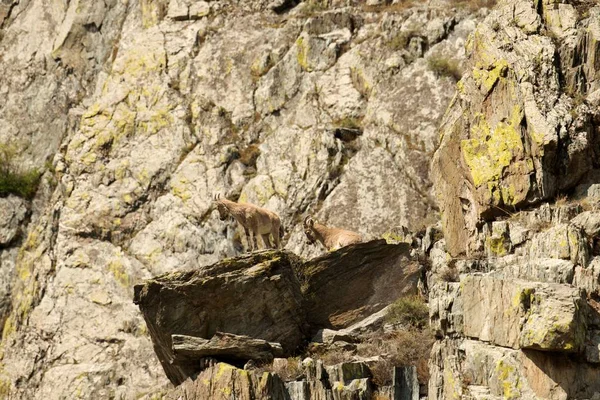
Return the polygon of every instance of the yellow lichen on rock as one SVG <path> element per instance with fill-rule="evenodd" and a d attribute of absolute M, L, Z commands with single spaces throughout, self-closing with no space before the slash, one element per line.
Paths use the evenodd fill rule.
<path fill-rule="evenodd" d="M 524 150 L 519 125 L 523 117 L 521 106 L 515 105 L 508 123 L 501 122 L 492 128 L 483 114 L 478 114 L 475 118 L 476 124 L 471 128 L 470 139 L 462 140 L 461 147 L 464 158 L 468 165 L 475 185 L 479 186 L 487 182 L 499 180 L 505 167 L 509 166 L 517 154 L 522 154 Z"/>
<path fill-rule="evenodd" d="M 521 393 L 520 389 L 522 385 L 515 367 L 509 364 L 502 360 L 498 360 L 495 371 L 503 392 L 503 399 L 517 399 L 521 398 Z"/>
<path fill-rule="evenodd" d="M 131 285 L 131 279 L 127 273 L 123 264 L 121 260 L 115 259 L 110 262 L 108 266 L 109 271 L 112 273 L 118 283 L 119 283 L 124 287 L 129 288 Z"/>
<path fill-rule="evenodd" d="M 308 63 L 308 45 L 301 35 L 296 41 L 297 51 L 297 61 L 300 66 L 306 71 L 310 71 Z"/>
<path fill-rule="evenodd" d="M 507 60 L 498 60 L 494 62 L 489 66 L 486 66 L 478 63 L 472 71 L 473 77 L 479 86 L 485 88 L 487 92 L 491 91 L 494 86 L 498 80 L 502 77 L 506 76 L 509 66 Z"/>

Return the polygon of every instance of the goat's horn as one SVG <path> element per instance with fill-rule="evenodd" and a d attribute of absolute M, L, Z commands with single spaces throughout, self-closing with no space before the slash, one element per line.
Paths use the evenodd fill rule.
<path fill-rule="evenodd" d="M 307 215 L 304 220 L 303 222 L 305 226 L 308 226 L 310 220 L 311 222 L 312 220 L 312 219 L 310 215 Z"/>

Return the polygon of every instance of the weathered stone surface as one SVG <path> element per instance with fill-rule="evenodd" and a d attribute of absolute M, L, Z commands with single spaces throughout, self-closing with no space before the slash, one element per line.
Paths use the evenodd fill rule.
<path fill-rule="evenodd" d="M 579 32 L 584 36 L 588 26 L 595 24 L 586 19 L 584 25 L 572 25 L 574 8 L 569 4 L 561 4 L 557 10 L 554 3 L 542 6 L 543 18 L 538 15 L 533 3 L 522 0 L 502 2 L 477 28 L 466 45 L 469 55 L 469 71 L 459 83 L 457 96 L 447 112 L 441 127 L 442 143 L 435 155 L 432 166 L 432 174 L 437 190 L 448 249 L 453 256 L 478 251 L 475 239 L 479 221 L 503 214 L 508 209 L 526 206 L 554 196 L 558 191 L 572 188 L 592 167 L 594 140 L 590 109 L 576 105 L 572 97 L 585 96 L 589 85 L 571 87 L 569 96 L 563 95 L 559 78 L 567 73 L 568 66 L 556 65 L 554 58 L 558 46 L 565 52 L 581 54 L 575 40 L 567 40 Z M 549 37 L 544 35 L 542 27 L 563 39 L 556 44 Z M 559 146 L 565 139 L 569 144 L 563 148 Z M 579 64 L 574 55 L 571 59 L 572 64 Z M 561 168 L 554 168 L 560 162 Z"/>
<path fill-rule="evenodd" d="M 464 335 L 494 344 L 507 347 L 562 352 L 578 352 L 582 350 L 585 339 L 587 310 L 583 294 L 580 290 L 566 285 L 539 283 L 515 280 L 507 280 L 494 276 L 470 275 L 461 280 L 461 294 L 464 311 Z"/>
<path fill-rule="evenodd" d="M 417 371 L 415 366 L 409 366 L 405 367 L 394 367 L 393 372 L 393 391 L 392 400 L 419 400 L 419 385 L 417 377 Z"/>
<path fill-rule="evenodd" d="M 461 357 L 459 353 L 459 347 L 460 341 L 452 339 L 445 338 L 434 343 L 429 361 L 429 366 L 430 376 L 428 394 L 429 399 L 436 400 L 441 400 L 449 398 L 461 398 L 464 390 L 464 386 L 462 382 Z"/>
<path fill-rule="evenodd" d="M 463 327 L 463 313 L 462 296 L 460 296 L 460 283 L 439 282 L 432 287 L 429 293 L 429 310 L 431 327 L 440 335 L 447 336 L 451 336 L 462 333 Z"/>
<path fill-rule="evenodd" d="M 280 344 L 252 338 L 247 336 L 217 332 L 209 339 L 205 339 L 197 337 L 185 335 L 172 334 L 172 349 L 176 360 L 197 360 L 207 357 L 217 357 L 221 359 L 237 360 L 239 362 L 244 362 L 248 360 L 267 361 L 273 360 L 275 356 L 281 356 L 283 352 Z"/>
<path fill-rule="evenodd" d="M 345 362 L 331 366 L 325 367 L 328 374 L 330 382 L 333 388 L 338 384 L 346 385 L 349 384 L 355 380 L 363 379 L 371 377 L 371 373 L 367 365 L 362 362 Z"/>
<path fill-rule="evenodd" d="M 552 258 L 569 260 L 575 264 L 586 266 L 589 260 L 589 253 L 587 240 L 581 229 L 569 224 L 558 224 L 541 233 L 536 234 L 532 239 L 527 251 L 531 259 Z"/>
<path fill-rule="evenodd" d="M 465 360 L 462 375 L 473 384 L 488 387 L 492 395 L 515 399 L 539 399 L 590 398 L 599 390 L 597 381 L 593 377 L 597 372 L 596 368 L 588 364 L 574 362 L 567 357 L 529 350 L 521 351 L 508 349 L 470 340 L 466 340 L 461 346 L 461 350 L 465 352 Z"/>
<path fill-rule="evenodd" d="M 594 257 L 588 265 L 584 267 L 578 265 L 575 269 L 573 281 L 573 285 L 579 288 L 585 289 L 588 294 L 592 294 L 596 295 L 600 294 L 600 258 Z"/>
<path fill-rule="evenodd" d="M 594 330 L 588 334 L 588 340 L 585 346 L 585 358 L 587 362 L 598 364 L 600 363 L 600 330 Z"/>
<path fill-rule="evenodd" d="M 5 246 L 11 243 L 19 233 L 22 224 L 27 214 L 28 210 L 26 203 L 26 201 L 16 196 L 10 195 L 8 197 L 0 198 L 0 246 Z"/>
<path fill-rule="evenodd" d="M 575 217 L 570 222 L 582 229 L 588 237 L 597 237 L 600 233 L 600 212 L 594 211 L 585 211 Z"/>
<path fill-rule="evenodd" d="M 563 283 L 568 284 L 573 283 L 576 268 L 574 263 L 569 260 L 542 257 L 537 258 L 526 256 L 511 255 L 496 260 L 494 263 L 495 268 L 502 271 L 506 277 L 513 277 L 519 279 L 553 283 Z"/>
<path fill-rule="evenodd" d="M 201 269 L 162 275 L 135 287 L 135 301 L 139 306 L 147 323 L 157 354 L 169 379 L 177 385 L 197 372 L 195 363 L 171 363 L 174 358 L 171 335 L 175 334 L 196 336 L 209 339 L 218 331 L 281 343 L 285 352 L 293 351 L 302 341 L 306 333 L 306 327 L 299 284 L 292 269 L 300 260 L 291 253 L 278 251 L 264 251 L 234 259 L 228 259 Z M 192 319 L 188 315 L 198 315 Z"/>
<path fill-rule="evenodd" d="M 360 3 L 329 2 L 326 11 L 307 1 L 279 16 L 272 12 L 273 0 L 238 1 L 134 0 L 100 2 L 84 0 L 57 5 L 47 0 L 7 1 L 0 4 L 0 73 L 9 79 L 0 79 L 0 142 L 18 139 L 20 165 L 46 170 L 40 191 L 32 202 L 30 224 L 18 249 L 7 249 L 16 261 L 2 261 L 2 267 L 14 265 L 9 317 L 4 327 L 1 384 L 16 398 L 138 398 L 167 384 L 138 311 L 130 303 L 132 285 L 154 275 L 209 264 L 240 253 L 237 227 L 229 221 L 218 221 L 212 213 L 211 197 L 214 192 L 251 201 L 280 213 L 286 226 L 286 247 L 305 256 L 320 251 L 308 245 L 295 221 L 308 210 L 326 223 L 338 224 L 374 236 L 400 223 L 413 228 L 436 209 L 430 198 L 429 159 L 438 142 L 437 125 L 454 91 L 453 79 L 434 75 L 426 60 L 433 55 L 449 56 L 460 64 L 464 57 L 463 43 L 479 17 L 467 11 L 423 4 L 397 12 L 365 11 Z M 362 133 L 350 138 L 344 133 L 355 124 Z M 417 33 L 404 47 L 401 32 Z M 307 44 L 306 61 L 298 43 Z M 357 187 L 366 201 L 356 199 Z M 276 108 L 269 109 L 267 92 Z"/>
<path fill-rule="evenodd" d="M 383 326 L 386 317 L 390 306 L 386 306 L 386 307 L 362 320 L 355 323 L 345 328 L 338 331 L 339 332 L 353 337 L 357 335 L 362 335 L 371 332 L 375 331 Z"/>
<path fill-rule="evenodd" d="M 353 380 L 347 384 L 343 384 L 342 382 L 338 382 L 332 387 L 333 399 L 336 400 L 351 400 L 355 399 L 360 400 L 367 400 L 371 398 L 372 391 L 369 379 L 359 379 Z"/>
<path fill-rule="evenodd" d="M 195 380 L 188 379 L 175 389 L 170 390 L 165 397 L 170 400 L 188 399 L 189 400 L 216 399 L 224 396 L 241 400 L 262 399 L 285 399 L 287 394 L 285 386 L 279 377 L 270 373 L 258 374 L 239 369 L 224 363 L 219 363 L 200 373 Z"/>
<path fill-rule="evenodd" d="M 303 288 L 303 293 L 307 300 L 307 318 L 313 328 L 323 327 L 337 329 L 347 327 L 356 322 L 381 309 L 403 295 L 415 294 L 418 280 L 421 274 L 421 267 L 408 259 L 410 249 L 407 244 L 389 245 L 383 239 L 370 242 L 352 245 L 313 259 L 300 266 L 297 272 Z M 346 294 L 352 292 L 352 297 Z"/>
<path fill-rule="evenodd" d="M 330 345 L 336 342 L 342 341 L 349 342 L 354 342 L 357 340 L 356 336 L 343 330 L 336 331 L 329 329 L 320 329 L 311 341 L 319 343 L 324 343 Z"/>

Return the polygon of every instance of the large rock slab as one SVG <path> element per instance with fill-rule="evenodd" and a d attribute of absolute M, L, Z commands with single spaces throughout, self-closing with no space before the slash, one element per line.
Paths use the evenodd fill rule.
<path fill-rule="evenodd" d="M 184 335 L 172 335 L 173 351 L 177 360 L 198 360 L 208 357 L 216 357 L 236 360 L 244 363 L 249 360 L 266 361 L 271 361 L 277 356 L 282 355 L 282 349 L 279 343 L 268 342 L 264 340 L 251 338 L 247 336 L 230 334 L 221 332 L 216 332 L 214 336 L 209 340 L 192 336 Z"/>
<path fill-rule="evenodd" d="M 600 383 L 597 378 L 598 369 L 591 365 L 575 361 L 565 355 L 560 355 L 528 350 L 522 351 L 499 347 L 475 341 L 467 340 L 460 347 L 465 357 L 461 373 L 464 379 L 474 385 L 484 386 L 490 389 L 491 394 L 506 399 L 553 399 L 590 398 L 600 390 Z"/>
<path fill-rule="evenodd" d="M 461 280 L 464 325 L 463 330 L 464 335 L 497 345 L 519 349 L 532 349 L 562 352 L 577 352 L 583 349 L 586 333 L 586 307 L 584 291 L 565 285 L 514 280 L 509 281 L 497 276 L 470 275 Z"/>
<path fill-rule="evenodd" d="M 144 315 L 157 354 L 169 379 L 176 385 L 198 372 L 194 362 L 172 363 L 175 358 L 172 348 L 172 334 L 196 336 L 209 339 L 218 331 L 250 336 L 282 344 L 284 351 L 290 352 L 300 345 L 305 336 L 306 328 L 299 285 L 292 268 L 301 261 L 293 254 L 283 251 L 265 251 L 232 259 L 227 259 L 202 269 L 166 274 L 147 281 L 142 285 L 135 286 L 135 300 Z"/>
<path fill-rule="evenodd" d="M 301 265 L 297 271 L 307 302 L 307 317 L 312 329 L 325 328 L 339 329 L 347 327 L 380 310 L 403 295 L 415 294 L 417 290 L 417 283 L 421 275 L 421 268 L 419 264 L 409 259 L 410 246 L 405 243 L 394 245 L 386 244 L 385 240 L 376 240 L 370 242 L 352 245 L 313 259 Z"/>

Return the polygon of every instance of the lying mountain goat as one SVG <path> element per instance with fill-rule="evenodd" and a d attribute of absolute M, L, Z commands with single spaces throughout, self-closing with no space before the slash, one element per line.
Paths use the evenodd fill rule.
<path fill-rule="evenodd" d="M 218 210 L 220 219 L 225 220 L 228 216 L 232 216 L 244 229 L 248 245 L 251 251 L 258 250 L 257 239 L 257 235 L 261 235 L 265 248 L 271 248 L 269 234 L 273 235 L 276 249 L 280 247 L 280 240 L 283 235 L 283 229 L 278 215 L 266 209 L 251 204 L 243 203 L 238 203 L 225 199 L 221 199 L 218 194 L 214 199 Z M 253 240 L 250 239 L 251 234 Z"/>
<path fill-rule="evenodd" d="M 362 240 L 361 236 L 354 232 L 337 228 L 329 227 L 316 222 L 308 215 L 304 220 L 304 232 L 308 240 L 312 245 L 317 240 L 323 244 L 328 250 L 332 250 L 353 244 L 361 242 Z"/>

